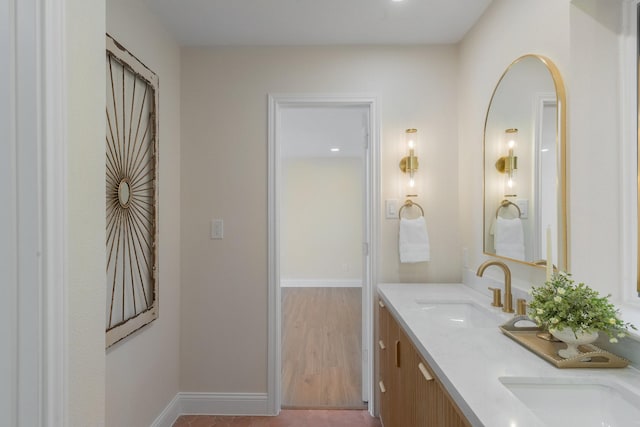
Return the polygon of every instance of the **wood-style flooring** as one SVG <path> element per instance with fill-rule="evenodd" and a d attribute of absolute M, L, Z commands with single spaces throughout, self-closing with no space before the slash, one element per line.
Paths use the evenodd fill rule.
<path fill-rule="evenodd" d="M 333 408 L 364 409 L 367 405 L 362 401 L 361 330 L 361 288 L 282 288 L 282 407 L 287 408 Z"/>
<path fill-rule="evenodd" d="M 179 417 L 172 427 L 381 427 L 380 419 L 372 418 L 367 411 L 355 410 L 283 410 L 277 417 L 259 416 L 222 416 L 188 415 Z"/>

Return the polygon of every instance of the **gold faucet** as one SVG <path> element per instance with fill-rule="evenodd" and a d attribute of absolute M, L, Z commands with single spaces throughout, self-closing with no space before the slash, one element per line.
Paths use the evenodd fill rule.
<path fill-rule="evenodd" d="M 511 273 L 507 265 L 500 261 L 493 260 L 489 260 L 481 264 L 478 268 L 476 275 L 481 278 L 486 268 L 493 265 L 499 267 L 503 270 L 505 277 L 505 284 L 504 305 L 502 311 L 508 313 L 513 313 L 513 299 L 511 289 Z"/>

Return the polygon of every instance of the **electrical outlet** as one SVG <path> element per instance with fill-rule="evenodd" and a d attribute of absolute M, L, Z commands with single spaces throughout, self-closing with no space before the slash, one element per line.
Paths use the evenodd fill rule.
<path fill-rule="evenodd" d="M 521 215 L 520 216 L 521 219 L 526 219 L 528 218 L 529 200 L 527 199 L 516 199 L 516 204 L 520 210 Z"/>

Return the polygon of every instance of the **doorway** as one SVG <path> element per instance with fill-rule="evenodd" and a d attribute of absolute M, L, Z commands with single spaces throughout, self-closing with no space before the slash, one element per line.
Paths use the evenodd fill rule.
<path fill-rule="evenodd" d="M 362 374 L 362 279 L 366 266 L 362 248 L 365 218 L 365 184 L 364 163 L 367 147 L 368 109 L 362 106 L 315 106 L 298 105 L 282 108 L 280 116 L 280 157 L 281 161 L 280 210 L 280 269 L 282 336 L 282 406 L 286 408 L 336 408 L 363 409 Z"/>
<path fill-rule="evenodd" d="M 535 120 L 534 149 L 535 173 L 536 181 L 534 185 L 538 188 L 535 192 L 535 234 L 533 252 L 533 259 L 544 259 L 546 256 L 543 249 L 547 247 L 547 227 L 550 227 L 552 234 L 552 242 L 557 242 L 558 218 L 558 208 L 556 194 L 556 180 L 558 164 L 558 156 L 556 146 L 558 108 L 556 94 L 537 94 L 536 100 L 537 108 Z M 558 265 L 557 250 L 553 260 L 554 265 Z"/>
<path fill-rule="evenodd" d="M 375 280 L 374 259 L 377 218 L 373 207 L 377 205 L 377 131 L 374 98 L 339 96 L 292 96 L 270 95 L 269 100 L 269 369 L 268 400 L 275 415 L 283 407 L 366 407 L 373 413 L 372 375 L 372 284 Z M 348 386 L 335 380 L 355 372 L 358 377 L 354 400 L 353 382 Z M 313 392 L 302 401 L 299 391 L 304 389 Z M 357 341 L 356 345 L 347 350 L 340 343 Z M 289 352 L 292 348 L 298 355 L 293 366 Z M 297 380 L 299 390 L 287 390 Z M 292 345 L 292 339 L 304 340 Z M 318 308 L 315 315 L 310 308 Z"/>

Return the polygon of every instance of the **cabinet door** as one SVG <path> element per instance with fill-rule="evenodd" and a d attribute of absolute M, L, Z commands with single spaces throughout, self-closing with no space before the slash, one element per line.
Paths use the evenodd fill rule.
<path fill-rule="evenodd" d="M 402 399 L 400 387 L 401 382 L 400 367 L 400 327 L 384 304 L 385 303 L 379 303 L 379 341 L 378 343 L 380 362 L 379 368 L 380 372 L 379 384 L 380 394 L 380 417 L 384 427 L 398 427 L 403 426 L 401 409 Z"/>
<path fill-rule="evenodd" d="M 384 304 L 379 303 L 379 339 L 378 343 L 379 365 L 380 417 L 384 427 L 471 427 L 429 366 L 419 353 L 408 336 L 400 326 Z"/>
<path fill-rule="evenodd" d="M 435 376 L 421 356 L 416 356 L 416 364 L 414 367 L 414 373 L 417 377 L 416 392 L 415 394 L 417 402 L 417 425 L 423 427 L 440 426 L 439 421 L 440 417 L 438 412 L 439 402 L 439 394 L 438 385 L 435 380 Z"/>
<path fill-rule="evenodd" d="M 394 427 L 393 416 L 394 412 L 391 406 L 391 397 L 394 392 L 393 378 L 395 369 L 395 357 L 394 353 L 396 336 L 398 331 L 394 321 L 384 304 L 380 299 L 379 304 L 379 339 L 378 343 L 379 365 L 379 376 L 380 416 L 382 423 L 385 427 Z"/>
<path fill-rule="evenodd" d="M 417 398 L 416 393 L 418 385 L 418 377 L 416 374 L 416 367 L 418 363 L 418 355 L 412 343 L 404 331 L 400 329 L 400 346 L 399 350 L 400 360 L 400 383 L 399 422 L 398 426 L 409 427 L 414 427 L 418 426 L 418 418 L 417 409 L 420 403 Z"/>
<path fill-rule="evenodd" d="M 431 368 L 421 356 L 416 352 L 417 367 L 416 365 L 417 383 L 415 396 L 417 401 L 417 421 L 416 425 L 420 427 L 470 427 L 470 425 L 433 372 Z"/>

